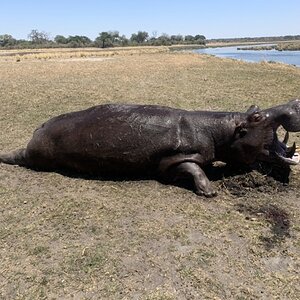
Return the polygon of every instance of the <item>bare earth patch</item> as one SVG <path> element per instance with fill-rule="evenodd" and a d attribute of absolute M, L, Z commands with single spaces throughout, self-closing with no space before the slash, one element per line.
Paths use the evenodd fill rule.
<path fill-rule="evenodd" d="M 211 176 L 220 194 L 214 199 L 208 200 L 197 196 L 191 191 L 180 187 L 164 185 L 154 180 L 126 181 L 102 181 L 91 178 L 68 177 L 57 173 L 37 172 L 19 167 L 0 164 L 0 298 L 7 299 L 299 299 L 300 243 L 299 166 L 292 169 L 289 183 L 280 183 L 261 170 L 242 173 L 219 173 L 217 177 Z M 265 108 L 300 96 L 300 70 L 292 67 L 266 64 L 251 64 L 186 53 L 153 53 L 124 56 L 120 55 L 115 59 L 95 60 L 41 60 L 1 61 L 0 88 L 1 107 L 0 114 L 1 141 L 0 151 L 8 151 L 25 145 L 35 128 L 45 120 L 60 113 L 84 108 L 101 103 L 118 102 L 160 104 L 189 109 L 245 110 L 253 103 Z M 300 135 L 296 132 L 290 139 L 300 143 Z"/>

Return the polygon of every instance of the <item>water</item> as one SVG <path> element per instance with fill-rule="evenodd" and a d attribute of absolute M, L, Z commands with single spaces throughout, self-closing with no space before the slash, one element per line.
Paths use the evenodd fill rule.
<path fill-rule="evenodd" d="M 300 68 L 300 51 L 288 51 L 266 50 L 237 50 L 237 48 L 250 47 L 254 45 L 244 46 L 218 47 L 220 48 L 208 48 L 195 50 L 196 53 L 202 53 L 209 54 L 225 58 L 229 58 L 241 60 L 249 62 L 271 61 L 294 65 Z"/>

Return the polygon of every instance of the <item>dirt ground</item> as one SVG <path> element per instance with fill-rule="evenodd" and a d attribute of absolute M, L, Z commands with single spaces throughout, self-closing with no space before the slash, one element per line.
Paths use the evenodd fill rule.
<path fill-rule="evenodd" d="M 165 185 L 154 180 L 104 181 L 64 176 L 57 173 L 38 172 L 20 167 L 0 164 L 0 299 L 143 299 L 147 300 L 186 299 L 300 299 L 299 277 L 300 267 L 300 166 L 292 167 L 288 183 L 282 183 L 269 176 L 270 170 L 262 167 L 247 173 L 226 172 L 220 168 L 216 179 L 211 175 L 219 195 L 214 199 L 205 199 L 182 187 Z M 187 53 L 154 53 L 116 56 L 111 59 L 95 60 L 0 60 L 0 126 L 1 130 L 0 151 L 8 151 L 26 145 L 36 127 L 49 118 L 64 112 L 82 109 L 96 104 L 117 102 L 159 104 L 189 109 L 244 111 L 253 103 L 265 108 L 300 96 L 300 69 L 278 64 L 252 64 Z M 290 140 L 300 143 L 300 133 L 293 133 Z"/>

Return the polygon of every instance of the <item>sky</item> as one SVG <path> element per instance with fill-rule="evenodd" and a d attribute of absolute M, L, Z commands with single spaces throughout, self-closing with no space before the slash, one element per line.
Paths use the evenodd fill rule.
<path fill-rule="evenodd" d="M 26 39 L 31 30 L 35 29 L 46 32 L 53 38 L 57 35 L 85 35 L 94 40 L 102 31 L 116 31 L 129 37 L 138 31 L 147 31 L 151 37 L 155 32 L 158 36 L 164 33 L 171 35 L 176 34 L 187 35 L 203 34 L 207 39 L 218 38 L 251 37 L 269 36 L 300 35 L 300 0 L 223 0 L 138 0 L 25 0 L 0 0 L 0 34 L 9 34 L 18 39 Z"/>

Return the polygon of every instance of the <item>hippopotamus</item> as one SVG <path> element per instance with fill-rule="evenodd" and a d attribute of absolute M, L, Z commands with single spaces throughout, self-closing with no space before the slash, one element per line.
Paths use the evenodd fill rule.
<path fill-rule="evenodd" d="M 300 100 L 296 99 L 285 104 L 263 110 L 256 106 L 252 106 L 245 112 L 190 111 L 155 105 L 111 104 L 98 105 L 85 110 L 63 114 L 49 120 L 36 129 L 26 148 L 16 150 L 7 154 L 0 154 L 0 163 L 15 164 L 37 170 L 53 171 L 62 170 L 104 176 L 151 176 L 172 180 L 183 176 L 189 179 L 193 183 L 196 194 L 208 197 L 216 196 L 216 192 L 203 170 L 205 166 L 217 161 L 222 161 L 228 164 L 244 164 L 249 165 L 259 160 L 285 165 L 290 165 L 298 163 L 295 151 L 295 144 L 291 147 L 286 147 L 287 135 L 283 142 L 279 141 L 276 131 L 280 125 L 290 132 L 300 131 Z"/>

